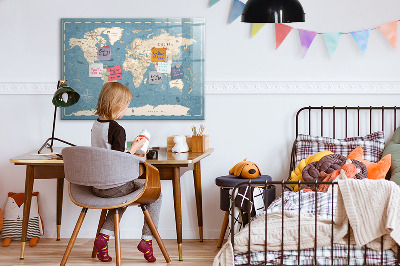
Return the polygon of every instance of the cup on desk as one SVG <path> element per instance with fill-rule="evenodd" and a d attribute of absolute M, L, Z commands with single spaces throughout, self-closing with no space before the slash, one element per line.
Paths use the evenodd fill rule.
<path fill-rule="evenodd" d="M 154 150 L 153 149 L 149 150 L 149 151 L 146 156 L 147 159 L 152 159 L 157 160 L 158 158 L 158 150 Z"/>

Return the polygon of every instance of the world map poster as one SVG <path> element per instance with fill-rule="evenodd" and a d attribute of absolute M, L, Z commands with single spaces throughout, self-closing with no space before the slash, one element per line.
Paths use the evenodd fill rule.
<path fill-rule="evenodd" d="M 201 18 L 145 19 L 90 19 L 66 18 L 62 21 L 62 59 L 62 66 L 61 75 L 62 79 L 67 80 L 67 84 L 79 93 L 81 97 L 78 103 L 70 107 L 62 108 L 62 119 L 97 119 L 95 113 L 98 97 L 103 85 L 107 82 L 120 82 L 131 90 L 133 97 L 126 114 L 122 119 L 170 119 L 187 120 L 204 119 L 204 52 L 205 20 Z"/>

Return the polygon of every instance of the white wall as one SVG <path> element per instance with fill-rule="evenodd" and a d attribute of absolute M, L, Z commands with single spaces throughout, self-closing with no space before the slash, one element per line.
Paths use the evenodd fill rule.
<path fill-rule="evenodd" d="M 207 0 L 179 0 L 113 1 L 56 1 L 0 0 L 0 83 L 39 82 L 54 82 L 59 79 L 60 67 L 60 18 L 69 17 L 206 17 L 206 81 L 398 81 L 399 53 L 392 50 L 379 31 L 372 31 L 367 54 L 363 57 L 349 34 L 343 37 L 334 59 L 330 60 L 321 36 L 317 37 L 305 59 L 302 59 L 297 30 L 291 33 L 278 51 L 274 51 L 275 41 L 273 25 L 266 25 L 255 38 L 250 39 L 251 27 L 236 20 L 231 26 L 227 24 L 231 0 L 222 0 L 209 10 Z M 399 95 L 375 95 L 351 94 L 339 95 L 334 93 L 330 95 L 294 94 L 221 95 L 205 94 L 205 121 L 211 144 L 216 151 L 202 162 L 203 204 L 205 238 L 218 238 L 223 215 L 219 208 L 219 192 L 214 182 L 215 177 L 226 174 L 235 163 L 245 158 L 256 162 L 264 174 L 270 174 L 276 181 L 284 178 L 288 170 L 290 147 L 294 137 L 294 114 L 300 107 L 311 105 L 398 105 Z M 24 190 L 25 168 L 8 163 L 9 158 L 37 149 L 51 133 L 52 114 L 51 95 L 3 95 L 0 99 L 0 207 L 4 207 L 8 191 L 20 192 Z M 302 0 L 307 22 L 293 26 L 322 32 L 359 30 L 399 19 L 398 13 L 400 2 L 386 0 L 378 2 L 370 0 L 330 1 Z M 167 136 L 178 133 L 189 134 L 193 121 L 121 121 L 127 132 L 128 138 L 133 138 L 143 127 L 151 131 L 154 146 L 165 146 Z M 34 190 L 40 192 L 40 209 L 46 228 L 46 237 L 55 237 L 56 180 L 40 180 L 35 182 Z M 183 237 L 188 238 L 197 238 L 197 221 L 192 176 L 187 172 L 182 178 Z M 89 145 L 91 121 L 65 121 L 57 120 L 56 136 L 79 145 Z M 175 227 L 171 182 L 163 180 L 162 187 L 164 198 L 159 229 L 163 238 L 175 238 Z M 123 238 L 139 238 L 142 220 L 139 208 L 130 208 L 121 223 Z M 71 203 L 65 190 L 61 237 L 70 237 L 80 209 Z M 93 237 L 97 223 L 99 212 L 90 210 L 79 237 Z"/>

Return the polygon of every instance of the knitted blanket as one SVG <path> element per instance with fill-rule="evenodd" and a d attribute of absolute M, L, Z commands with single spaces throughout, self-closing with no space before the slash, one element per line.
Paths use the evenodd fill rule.
<path fill-rule="evenodd" d="M 334 243 L 345 244 L 347 239 L 348 221 L 352 229 L 351 243 L 360 246 L 366 245 L 372 249 L 380 250 L 380 237 L 384 235 L 384 249 L 394 249 L 396 242 L 400 244 L 400 188 L 393 182 L 385 180 L 365 180 L 346 179 L 339 181 L 339 188 L 334 229 Z M 314 248 L 315 216 L 308 213 L 300 213 L 301 224 L 298 228 L 298 212 L 287 211 L 283 212 L 284 225 L 284 250 L 296 250 L 298 241 L 298 230 L 301 234 L 300 249 Z M 267 249 L 276 251 L 281 249 L 282 229 L 282 212 L 268 214 Z M 265 243 L 265 216 L 263 215 L 251 223 L 251 233 L 250 250 L 255 251 L 263 251 Z M 330 245 L 331 233 L 331 221 L 317 217 L 317 247 Z M 214 260 L 214 266 L 225 265 L 234 265 L 234 251 L 229 240 L 221 249 Z M 248 226 L 235 235 L 235 252 L 247 252 L 249 230 Z"/>
<path fill-rule="evenodd" d="M 363 180 L 346 179 L 338 181 L 339 189 L 335 219 L 335 230 L 347 230 L 348 220 L 352 230 L 352 238 L 356 245 L 361 246 L 365 245 L 371 249 L 380 250 L 381 246 L 380 236 L 384 236 L 384 249 L 393 249 L 395 252 L 396 243 L 400 243 L 400 187 L 393 182 L 384 179 L 378 180 L 365 179 Z"/>
<path fill-rule="evenodd" d="M 286 211 L 283 213 L 284 225 L 283 241 L 285 250 L 297 250 L 298 246 L 298 221 L 299 217 L 297 211 Z M 282 229 L 282 212 L 276 212 L 267 215 L 267 249 L 270 251 L 277 251 L 281 249 Z M 314 248 L 315 222 L 315 216 L 310 213 L 301 213 L 300 216 L 301 221 L 300 228 L 301 239 L 300 244 L 301 249 Z M 251 232 L 250 249 L 253 251 L 264 251 L 265 239 L 265 215 L 261 215 L 251 223 Z M 330 244 L 331 240 L 331 221 L 317 216 L 317 246 L 322 247 Z M 229 240 L 221 249 L 214 260 L 213 266 L 234 265 L 234 252 Z M 249 238 L 249 228 L 247 224 L 239 233 L 235 234 L 235 252 L 241 253 L 247 251 Z M 342 240 L 338 242 L 343 244 Z"/>

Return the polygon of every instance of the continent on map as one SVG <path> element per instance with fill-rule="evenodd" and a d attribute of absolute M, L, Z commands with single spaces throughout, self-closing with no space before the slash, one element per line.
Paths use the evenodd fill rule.
<path fill-rule="evenodd" d="M 110 44 L 113 45 L 114 45 L 114 43 L 121 39 L 124 29 L 118 27 L 115 27 L 108 29 L 103 32 L 103 33 L 108 35 Z"/>
<path fill-rule="evenodd" d="M 90 64 L 94 63 L 95 61 L 99 61 L 98 56 L 97 58 L 98 47 L 106 46 L 107 42 L 105 38 L 100 35 L 105 34 L 107 35 L 112 46 L 116 42 L 122 38 L 123 29 L 118 27 L 109 28 L 101 27 L 89 32 L 85 33 L 84 38 L 80 39 L 76 38 L 70 38 L 69 40 L 70 50 L 76 46 L 80 47 L 84 54 L 86 61 Z"/>
<path fill-rule="evenodd" d="M 128 108 L 127 112 L 126 112 L 125 116 L 183 116 L 188 115 L 190 108 L 185 106 L 177 105 L 171 105 L 165 104 L 156 106 L 148 105 L 138 107 L 134 107 Z M 95 108 L 90 110 L 83 110 L 72 113 L 71 115 L 80 116 L 95 116 Z"/>
<path fill-rule="evenodd" d="M 132 72 L 134 86 L 137 88 L 142 84 L 144 77 L 145 71 L 146 73 L 148 67 L 152 64 L 157 64 L 157 62 L 151 62 L 151 49 L 154 47 L 167 48 L 166 56 L 166 60 L 176 60 L 181 56 L 182 52 L 187 49 L 191 45 L 197 42 L 195 41 L 197 40 L 184 38 L 180 36 L 176 37 L 171 35 L 164 30 L 163 29 L 161 34 L 144 40 L 139 38 L 134 39 L 134 41 L 126 49 L 125 61 L 123 63 L 123 70 Z M 181 46 L 183 49 L 183 51 L 181 50 Z"/>
<path fill-rule="evenodd" d="M 171 80 L 169 83 L 170 88 L 174 88 L 175 87 L 177 88 L 182 92 L 184 85 L 183 81 L 181 79 L 177 79 L 175 80 Z"/>

